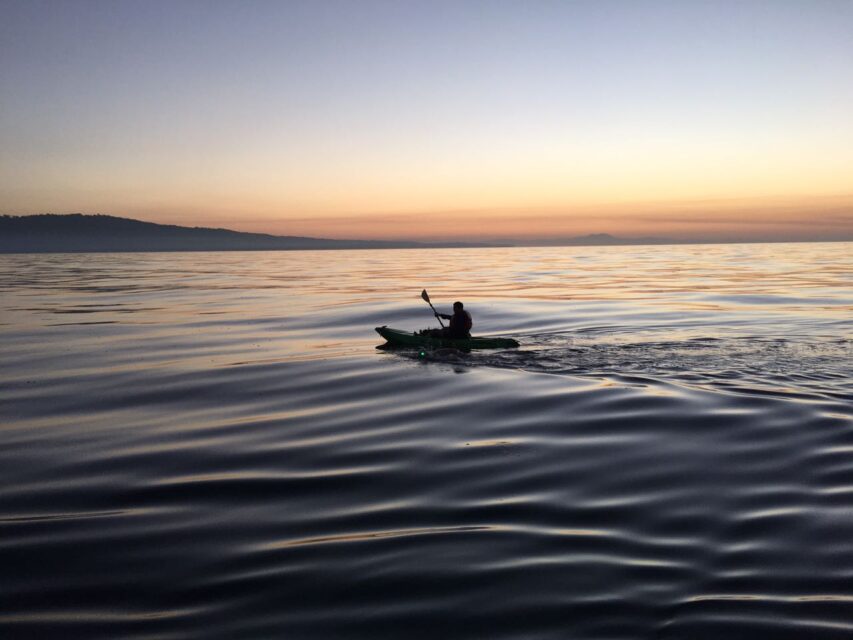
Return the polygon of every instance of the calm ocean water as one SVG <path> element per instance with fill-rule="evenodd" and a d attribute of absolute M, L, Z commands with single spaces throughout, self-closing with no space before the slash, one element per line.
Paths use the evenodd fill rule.
<path fill-rule="evenodd" d="M 4 638 L 384 638 L 851 638 L 853 626 L 853 244 L 821 244 L 326 252 L 43 255 L 0 255 L 0 636 Z M 419 294 L 424 287 L 444 311 L 459 298 L 474 315 L 475 333 L 515 335 L 523 347 L 503 352 L 425 354 L 376 350 L 378 324 L 413 330 L 436 324 Z"/>

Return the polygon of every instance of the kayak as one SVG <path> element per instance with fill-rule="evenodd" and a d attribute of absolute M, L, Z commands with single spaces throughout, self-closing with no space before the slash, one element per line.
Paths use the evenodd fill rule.
<path fill-rule="evenodd" d="M 376 332 L 386 340 L 390 345 L 399 346 L 407 346 L 417 348 L 425 347 L 434 348 L 454 348 L 462 350 L 479 349 L 514 348 L 519 346 L 518 342 L 512 338 L 489 337 L 473 337 L 466 339 L 457 339 L 443 338 L 398 330 L 385 326 L 375 328 Z"/>

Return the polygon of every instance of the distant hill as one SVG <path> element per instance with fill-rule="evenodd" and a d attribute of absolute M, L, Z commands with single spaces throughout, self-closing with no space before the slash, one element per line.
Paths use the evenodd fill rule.
<path fill-rule="evenodd" d="M 0 216 L 0 253 L 57 252 L 105 252 L 270 250 L 335 249 L 419 248 L 497 246 L 471 243 L 424 243 L 405 241 L 342 240 L 238 232 L 219 228 L 186 227 L 171 225 L 164 225 L 105 215 L 65 214 L 42 214 L 25 216 Z"/>
<path fill-rule="evenodd" d="M 573 237 L 561 236 L 515 239 L 482 243 L 464 242 L 430 242 L 330 239 L 241 232 L 219 228 L 191 227 L 159 224 L 107 215 L 75 214 L 43 214 L 23 216 L 0 215 L 0 253 L 127 252 L 188 251 L 225 251 L 365 249 L 428 248 L 461 248 L 527 246 L 606 246 L 715 243 L 720 242 L 761 242 L 761 240 L 682 240 L 660 237 L 622 238 L 605 233 L 598 233 Z M 835 238 L 831 240 L 849 241 L 851 238 Z"/>

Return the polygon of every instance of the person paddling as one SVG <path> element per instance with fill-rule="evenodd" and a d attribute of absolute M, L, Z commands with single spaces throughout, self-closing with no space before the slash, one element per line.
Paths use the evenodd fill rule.
<path fill-rule="evenodd" d="M 440 330 L 442 337 L 453 339 L 467 339 L 471 337 L 470 333 L 473 323 L 470 313 L 465 310 L 462 302 L 456 301 L 453 305 L 453 315 L 435 313 L 437 318 L 443 318 L 449 320 L 449 326 Z"/>

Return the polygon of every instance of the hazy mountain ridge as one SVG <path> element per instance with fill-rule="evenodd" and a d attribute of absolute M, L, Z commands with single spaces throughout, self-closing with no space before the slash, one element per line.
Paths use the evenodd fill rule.
<path fill-rule="evenodd" d="M 0 252 L 113 252 L 136 251 L 205 251 L 260 250 L 339 249 L 417 248 L 497 246 L 492 244 L 456 242 L 434 242 L 355 240 L 345 240 L 240 232 L 221 228 L 187 227 L 160 224 L 100 214 L 90 215 L 78 214 L 41 214 L 25 216 L 0 216 Z"/>
<path fill-rule="evenodd" d="M 597 233 L 580 236 L 560 236 L 537 238 L 512 238 L 484 242 L 451 241 L 355 240 L 276 235 L 235 231 L 221 228 L 193 227 L 160 224 L 101 214 L 40 214 L 20 216 L 0 215 L 0 253 L 210 251 L 302 250 L 433 248 L 474 248 L 524 246 L 534 247 L 575 246 L 605 246 L 774 242 L 795 242 L 799 240 L 711 239 L 691 240 L 656 237 L 626 238 L 604 233 Z M 851 241 L 848 237 L 830 239 L 804 239 L 798 241 Z"/>

